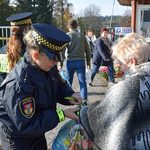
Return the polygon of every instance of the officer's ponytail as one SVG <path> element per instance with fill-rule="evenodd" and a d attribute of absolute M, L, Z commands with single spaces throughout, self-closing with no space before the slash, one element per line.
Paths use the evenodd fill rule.
<path fill-rule="evenodd" d="M 12 69 L 18 61 L 19 61 L 23 45 L 24 45 L 22 39 L 23 39 L 23 35 L 21 31 L 22 31 L 20 27 L 18 26 L 13 26 L 15 27 L 11 27 L 12 35 L 11 35 L 7 44 L 7 50 L 8 66 L 9 70 L 13 70 Z"/>

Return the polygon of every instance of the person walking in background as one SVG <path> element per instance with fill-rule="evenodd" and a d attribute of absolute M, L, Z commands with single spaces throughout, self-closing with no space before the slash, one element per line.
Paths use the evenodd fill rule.
<path fill-rule="evenodd" d="M 78 107 L 68 108 L 64 109 L 64 110 L 57 108 L 57 102 L 66 105 L 78 105 L 82 102 L 76 95 L 76 94 L 69 85 L 65 83 L 60 76 L 56 63 L 58 62 L 59 53 L 67 43 L 71 40 L 69 36 L 65 33 L 51 25 L 40 23 L 35 23 L 37 24 L 32 24 L 31 28 L 24 38 L 26 45 L 27 50 L 20 62 L 16 64 L 12 71 L 8 75 L 1 85 L 0 90 L 0 132 L 2 144 L 4 150 L 47 150 L 47 145 L 45 137 L 45 133 L 51 130 L 56 127 L 58 123 L 62 122 L 67 118 L 78 120 L 78 116 L 74 113 L 78 110 Z"/>
<path fill-rule="evenodd" d="M 95 42 L 95 47 L 93 55 L 93 64 L 91 72 L 91 82 L 88 84 L 91 86 L 93 86 L 92 81 L 93 83 L 94 78 L 100 67 L 100 66 L 104 65 L 108 67 L 108 78 L 109 84 L 113 84 L 115 82 L 114 75 L 113 60 L 111 56 L 111 52 L 112 54 L 110 47 L 111 49 L 111 44 L 109 43 L 111 43 L 108 38 L 108 36 L 109 30 L 105 28 L 101 30 L 101 35 Z"/>
<path fill-rule="evenodd" d="M 96 36 L 94 34 L 93 30 L 89 29 L 86 33 L 86 37 L 91 51 L 91 57 L 93 57 L 93 53 L 95 45 Z"/>
<path fill-rule="evenodd" d="M 89 48 L 87 40 L 84 34 L 81 33 L 77 30 L 78 24 L 76 20 L 70 20 L 68 24 L 69 31 L 67 34 L 70 36 L 71 40 L 71 41 L 67 46 L 66 71 L 67 77 L 70 84 L 71 86 L 72 84 L 75 71 L 77 74 L 80 87 L 80 94 L 82 99 L 87 100 L 87 91 L 86 76 L 86 72 L 85 74 L 86 68 L 85 60 L 86 58 L 87 67 L 90 68 L 91 53 Z M 63 59 L 64 57 L 65 51 L 66 49 L 63 52 Z"/>
<path fill-rule="evenodd" d="M 26 50 L 25 43 L 24 45 L 23 38 L 25 34 L 29 29 L 32 23 L 31 17 L 32 13 L 30 12 L 22 12 L 24 13 L 20 13 L 13 15 L 9 16 L 6 20 L 9 22 L 10 22 L 11 28 L 10 27 L 11 33 L 11 35 L 6 46 L 0 50 L 0 54 L 6 54 L 5 61 L 1 66 L 0 69 L 0 74 L 2 78 L 1 82 L 4 80 L 8 72 L 10 72 L 20 59 L 24 54 Z M 4 55 L 2 55 L 3 58 L 2 58 L 4 62 Z M 2 65 L 6 64 L 5 65 L 5 66 Z"/>
<path fill-rule="evenodd" d="M 109 90 L 106 94 L 104 99 L 96 102 L 83 109 L 81 109 L 80 116 L 81 123 L 92 139 L 96 145 L 95 149 L 108 150 L 149 150 L 150 140 L 150 135 L 149 137 L 150 129 L 150 47 L 148 42 L 146 42 L 145 38 L 135 33 L 131 33 L 120 39 L 119 39 L 117 43 L 113 48 L 113 58 L 119 62 L 121 66 L 121 69 L 126 75 L 124 80 L 119 82 L 109 89 Z"/>

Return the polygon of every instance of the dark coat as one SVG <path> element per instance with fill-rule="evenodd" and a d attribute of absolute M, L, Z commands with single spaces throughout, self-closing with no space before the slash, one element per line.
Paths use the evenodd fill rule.
<path fill-rule="evenodd" d="M 40 135 L 54 128 L 59 123 L 59 119 L 56 110 L 56 106 L 57 102 L 64 104 L 69 104 L 63 97 L 70 96 L 75 92 L 61 79 L 57 67 L 54 67 L 48 72 L 41 71 L 40 69 L 35 66 L 31 65 L 30 61 L 26 53 L 23 58 L 8 75 L 2 84 L 0 88 L 0 121 L 12 130 L 12 134 L 20 136 L 24 136 L 35 137 Z"/>
<path fill-rule="evenodd" d="M 105 44 L 101 37 L 99 37 L 95 42 L 95 44 L 96 42 L 94 51 L 93 56 L 93 64 L 100 65 L 100 64 L 107 65 L 111 63 L 112 61 L 111 55 L 109 47 Z"/>

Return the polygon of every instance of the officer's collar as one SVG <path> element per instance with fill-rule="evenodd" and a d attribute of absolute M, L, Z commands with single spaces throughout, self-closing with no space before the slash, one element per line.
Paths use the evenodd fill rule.
<path fill-rule="evenodd" d="M 26 55 L 27 58 L 26 58 L 34 67 L 35 68 L 39 70 L 43 73 L 45 74 L 49 74 L 50 73 L 52 68 L 54 67 L 52 66 L 49 71 L 45 71 L 40 68 L 36 63 L 34 63 L 31 57 L 28 53 L 28 50 L 25 55 Z"/>
<path fill-rule="evenodd" d="M 48 74 L 46 77 L 45 72 L 46 71 L 42 71 L 37 65 L 32 65 L 31 63 L 31 59 L 29 55 L 28 56 L 27 51 L 24 56 L 25 60 L 25 61 L 28 65 L 27 69 L 29 69 L 28 73 L 31 75 L 36 82 L 36 84 L 37 82 L 39 86 L 43 86 L 42 85 L 41 83 L 45 83 L 43 82 L 45 81 L 49 78 L 51 77 L 51 71 L 48 71 L 47 74 Z"/>

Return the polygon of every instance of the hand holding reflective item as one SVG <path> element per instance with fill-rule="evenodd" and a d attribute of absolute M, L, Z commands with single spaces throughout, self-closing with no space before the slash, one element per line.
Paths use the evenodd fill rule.
<path fill-rule="evenodd" d="M 76 113 L 78 110 L 79 112 L 80 107 L 71 107 L 73 108 L 68 108 L 63 110 L 65 117 L 75 120 L 78 120 L 79 119 Z"/>
<path fill-rule="evenodd" d="M 75 105 L 80 105 L 82 103 L 81 98 L 79 93 L 75 93 L 70 97 L 65 97 L 64 99 L 68 100 L 70 104 Z"/>

